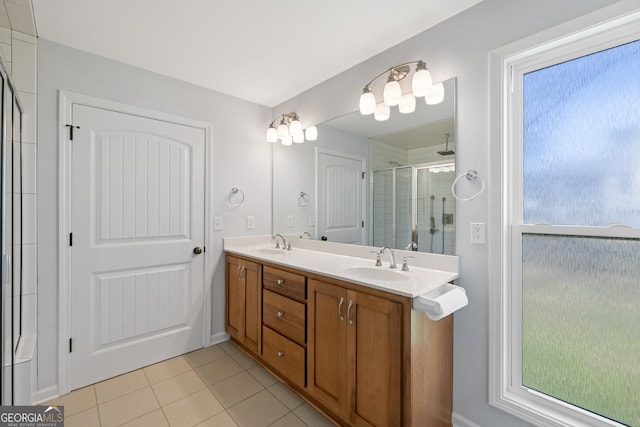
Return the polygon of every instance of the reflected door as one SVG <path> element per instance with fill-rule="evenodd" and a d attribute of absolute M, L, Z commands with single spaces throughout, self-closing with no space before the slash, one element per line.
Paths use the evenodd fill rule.
<path fill-rule="evenodd" d="M 364 244 L 363 193 L 364 180 L 363 175 L 365 167 L 364 160 L 340 153 L 318 152 L 317 168 L 318 172 L 318 236 L 324 240 L 341 243 Z"/>

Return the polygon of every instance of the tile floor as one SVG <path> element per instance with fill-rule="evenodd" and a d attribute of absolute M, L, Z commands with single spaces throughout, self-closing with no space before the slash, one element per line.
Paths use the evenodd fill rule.
<path fill-rule="evenodd" d="M 230 342 L 225 342 L 128 373 L 72 392 L 48 403 L 65 406 L 65 427 L 110 427 L 114 426 L 141 427 L 190 427 L 239 426 L 243 427 L 266 426 L 288 427 L 305 426 L 335 426 L 332 423 Z"/>

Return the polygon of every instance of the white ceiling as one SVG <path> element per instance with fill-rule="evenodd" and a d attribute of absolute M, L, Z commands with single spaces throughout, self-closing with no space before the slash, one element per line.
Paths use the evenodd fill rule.
<path fill-rule="evenodd" d="M 39 37 L 152 71 L 266 106 L 272 107 L 425 30 L 478 3 L 483 0 L 405 0 L 398 2 L 375 0 L 232 0 L 31 0 L 37 33 Z M 4 0 L 5 4 L 28 5 L 28 0 Z"/>

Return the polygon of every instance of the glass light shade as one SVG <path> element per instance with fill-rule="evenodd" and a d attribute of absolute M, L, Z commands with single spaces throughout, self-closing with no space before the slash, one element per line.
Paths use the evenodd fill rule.
<path fill-rule="evenodd" d="M 403 95 L 400 102 L 399 107 L 399 112 L 405 114 L 414 112 L 416 107 L 416 98 L 413 93 L 408 93 Z"/>
<path fill-rule="evenodd" d="M 301 134 L 303 132 L 301 124 L 299 120 L 295 119 L 289 123 L 289 134 L 293 136 L 297 134 Z"/>
<path fill-rule="evenodd" d="M 285 123 L 281 123 L 278 127 L 277 130 L 277 134 L 278 138 L 282 139 L 290 136 L 288 127 Z"/>
<path fill-rule="evenodd" d="M 287 137 L 281 139 L 281 141 L 282 145 L 287 146 L 291 146 L 292 144 L 292 138 L 291 136 L 287 136 Z"/>
<path fill-rule="evenodd" d="M 292 139 L 294 143 L 303 143 L 305 139 L 304 136 L 304 134 L 301 130 L 300 132 L 292 135 Z"/>
<path fill-rule="evenodd" d="M 390 118 L 390 107 L 384 103 L 381 103 L 377 105 L 375 110 L 374 115 L 375 120 L 380 121 L 384 121 Z"/>
<path fill-rule="evenodd" d="M 360 98 L 359 108 L 362 115 L 369 115 L 374 113 L 376 106 L 376 100 L 374 94 L 369 90 L 365 89 L 362 94 Z"/>
<path fill-rule="evenodd" d="M 306 140 L 310 141 L 314 141 L 317 140 L 318 134 L 318 132 L 316 126 L 311 126 L 305 130 L 305 136 Z"/>
<path fill-rule="evenodd" d="M 441 103 L 444 99 L 445 94 L 444 91 L 444 87 L 442 81 L 432 86 L 431 93 L 425 97 L 426 103 L 429 105 L 433 105 Z"/>
<path fill-rule="evenodd" d="M 383 96 L 384 102 L 387 106 L 394 106 L 399 104 L 402 96 L 402 90 L 400 85 L 398 81 L 393 80 L 387 82 L 384 88 Z"/>
<path fill-rule="evenodd" d="M 266 138 L 267 142 L 276 142 L 278 138 L 277 132 L 276 128 L 272 127 L 269 127 L 266 133 Z"/>
<path fill-rule="evenodd" d="M 415 96 L 416 97 L 420 97 L 427 96 L 430 92 L 432 88 L 432 77 L 429 71 L 425 68 L 421 68 L 416 71 L 413 77 L 412 82 L 412 90 Z"/>

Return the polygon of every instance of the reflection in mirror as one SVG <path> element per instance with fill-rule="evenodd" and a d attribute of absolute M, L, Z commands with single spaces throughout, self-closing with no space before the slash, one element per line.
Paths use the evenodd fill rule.
<path fill-rule="evenodd" d="M 445 100 L 440 104 L 431 106 L 419 101 L 415 113 L 403 115 L 394 109 L 389 120 L 380 122 L 356 112 L 329 121 L 319 126 L 319 136 L 316 142 L 285 146 L 273 144 L 273 232 L 299 237 L 306 232 L 313 238 L 337 242 L 389 247 L 447 254 L 455 254 L 455 200 L 451 192 L 451 185 L 455 177 L 455 149 L 456 133 L 455 110 L 456 89 L 455 78 L 445 82 Z M 308 201 L 300 203 L 300 192 L 308 194 Z"/>

